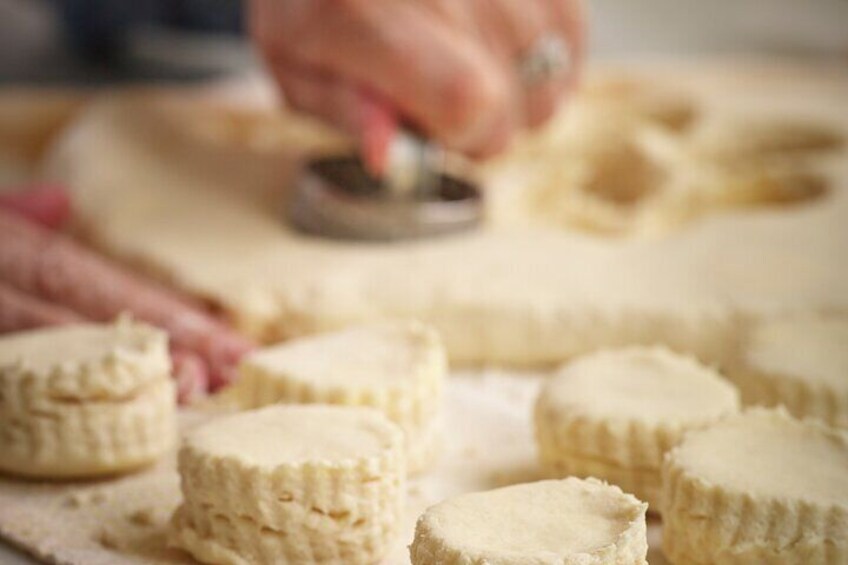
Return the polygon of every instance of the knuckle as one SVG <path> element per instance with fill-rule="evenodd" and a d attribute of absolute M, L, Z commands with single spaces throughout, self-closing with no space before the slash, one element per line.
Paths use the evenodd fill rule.
<path fill-rule="evenodd" d="M 250 35 L 258 47 L 260 52 L 267 57 L 273 57 L 280 48 L 280 43 L 279 34 L 275 34 L 270 26 L 266 22 L 254 17 L 249 20 L 248 24 Z"/>
<path fill-rule="evenodd" d="M 505 134 L 501 134 L 490 137 L 484 143 L 484 144 L 474 149 L 470 154 L 474 159 L 484 160 L 492 157 L 502 152 L 508 148 L 511 140 L 511 136 Z"/>
<path fill-rule="evenodd" d="M 357 12 L 361 11 L 367 8 L 367 4 L 372 0 L 324 0 L 324 3 L 328 9 L 345 9 Z"/>
<path fill-rule="evenodd" d="M 375 12 L 373 0 L 321 0 L 321 8 L 316 9 L 312 12 L 317 16 L 314 21 L 314 25 L 319 28 L 327 22 L 326 14 L 331 14 L 348 23 L 359 23 L 370 20 Z"/>
<path fill-rule="evenodd" d="M 453 74 L 445 84 L 442 97 L 444 111 L 443 122 L 445 130 L 452 135 L 462 136 L 479 129 L 481 125 L 495 117 L 503 114 L 507 106 L 506 88 L 490 73 L 474 69 L 464 69 Z"/>
<path fill-rule="evenodd" d="M 528 99 L 527 120 L 528 125 L 533 128 L 541 126 L 551 118 L 556 112 L 562 97 L 563 88 L 553 88 L 549 87 L 539 92 L 535 95 L 531 95 Z"/>

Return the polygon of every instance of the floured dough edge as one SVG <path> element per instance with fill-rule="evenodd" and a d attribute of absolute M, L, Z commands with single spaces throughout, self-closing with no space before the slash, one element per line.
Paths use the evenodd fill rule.
<path fill-rule="evenodd" d="M 848 507 L 836 504 L 828 505 L 777 497 L 764 498 L 705 480 L 676 462 L 673 450 L 665 459 L 662 471 L 663 554 L 674 564 L 709 565 L 715 563 L 732 563 L 736 565 L 756 565 L 774 560 L 782 563 L 804 565 L 826 565 L 848 561 Z M 753 408 L 742 414 L 804 426 L 827 437 L 848 449 L 848 435 L 814 421 L 801 422 L 793 419 L 782 409 Z"/>

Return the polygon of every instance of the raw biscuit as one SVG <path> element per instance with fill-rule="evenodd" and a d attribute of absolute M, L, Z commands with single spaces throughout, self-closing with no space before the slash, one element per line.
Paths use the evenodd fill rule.
<path fill-rule="evenodd" d="M 535 431 L 542 465 L 554 476 L 594 476 L 611 482 L 650 504 L 652 511 L 659 509 L 660 471 L 664 454 L 679 441 L 686 430 L 704 426 L 738 410 L 738 394 L 732 385 L 721 378 L 712 370 L 692 359 L 661 348 L 632 347 L 627 349 L 602 351 L 576 360 L 545 384 L 540 392 L 535 409 Z"/>
<path fill-rule="evenodd" d="M 272 563 L 376 563 L 386 554 L 402 513 L 405 476 L 402 432 L 377 411 L 364 408 L 329 406 L 273 406 L 219 418 L 189 432 L 180 451 L 178 462 L 184 501 L 173 517 L 169 538 L 170 544 L 185 549 L 200 561 L 219 564 Z"/>
<path fill-rule="evenodd" d="M 485 563 L 495 565 L 589 565 L 646 565 L 647 547 L 645 513 L 647 505 L 615 487 L 593 479 L 569 478 L 516 485 L 490 491 L 460 495 L 442 502 L 428 509 L 417 521 L 414 541 L 410 547 L 412 565 L 459 565 L 473 563 Z"/>
<path fill-rule="evenodd" d="M 822 565 L 848 562 L 848 434 L 815 422 L 794 420 L 783 411 L 758 408 L 728 418 L 708 428 L 687 434 L 683 442 L 671 451 L 663 466 L 663 551 L 673 563 L 707 565 L 718 564 L 749 565 L 768 563 Z"/>
<path fill-rule="evenodd" d="M 790 413 L 799 418 L 815 417 L 832 426 L 848 428 L 848 317 L 807 316 L 786 317 L 756 324 L 742 341 L 739 354 L 728 374 L 739 388 L 745 404 L 772 406 L 784 405 Z"/>
<path fill-rule="evenodd" d="M 419 471 L 433 459 L 439 440 L 443 390 L 447 367 L 445 355 L 440 339 L 434 330 L 418 322 L 386 322 L 356 327 L 333 333 L 304 338 L 264 349 L 248 356 L 240 365 L 240 378 L 227 394 L 235 399 L 242 407 L 254 408 L 276 403 L 312 403 L 369 406 L 381 411 L 404 431 L 406 439 L 408 471 Z"/>
<path fill-rule="evenodd" d="M 0 470 L 24 476 L 50 478 L 88 477 L 128 471 L 154 462 L 172 447 L 176 438 L 175 390 L 171 378 L 166 334 L 146 325 L 120 320 L 113 324 L 76 324 L 17 333 L 0 339 L 0 453 Z"/>

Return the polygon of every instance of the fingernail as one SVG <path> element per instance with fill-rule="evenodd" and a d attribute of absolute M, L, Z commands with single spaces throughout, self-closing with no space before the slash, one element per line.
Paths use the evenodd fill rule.
<path fill-rule="evenodd" d="M 390 104 L 381 97 L 362 89 L 360 95 L 361 120 L 360 135 L 360 143 L 363 160 L 368 171 L 373 175 L 379 177 L 383 175 L 386 169 L 391 142 L 396 134 L 398 128 L 396 115 Z"/>
<path fill-rule="evenodd" d="M 0 208 L 8 210 L 48 228 L 55 229 L 60 227 L 68 218 L 70 214 L 70 199 L 64 188 L 58 185 L 35 185 L 0 194 Z"/>

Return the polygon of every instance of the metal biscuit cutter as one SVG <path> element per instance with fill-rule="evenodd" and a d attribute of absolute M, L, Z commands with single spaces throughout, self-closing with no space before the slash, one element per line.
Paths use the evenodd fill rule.
<path fill-rule="evenodd" d="M 306 233 L 330 238 L 369 241 L 392 241 L 439 236 L 471 229 L 479 225 L 483 214 L 481 193 L 472 183 L 444 172 L 444 155 L 440 148 L 413 134 L 403 130 L 393 141 L 389 149 L 387 169 L 384 178 L 375 178 L 367 170 L 357 154 L 317 158 L 307 162 L 296 183 L 289 207 L 289 219 L 296 228 Z"/>

